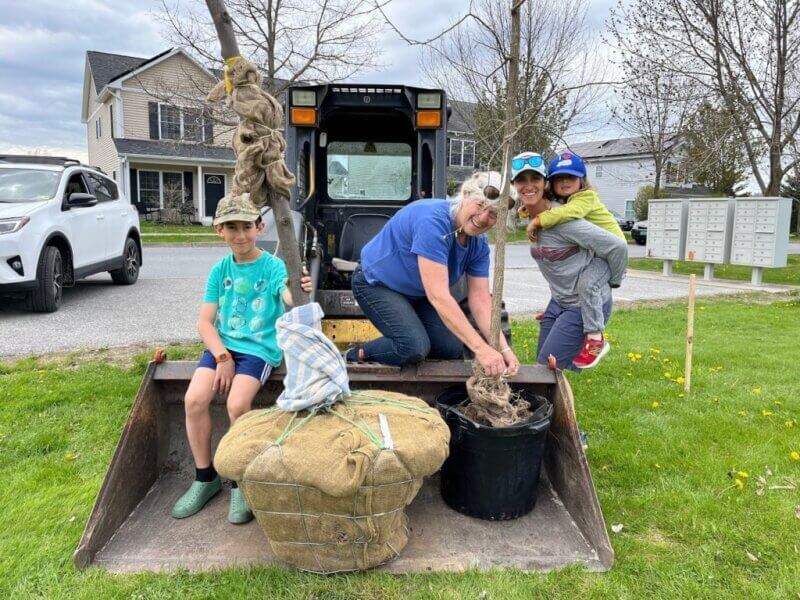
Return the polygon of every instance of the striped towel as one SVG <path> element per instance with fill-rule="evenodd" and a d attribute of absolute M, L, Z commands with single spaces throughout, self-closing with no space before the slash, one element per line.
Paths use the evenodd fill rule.
<path fill-rule="evenodd" d="M 322 333 L 321 321 L 325 313 L 317 302 L 296 307 L 279 318 L 276 324 L 278 344 L 284 353 L 287 374 L 284 380 L 284 389 L 277 401 L 278 406 L 285 411 L 298 411 L 317 406 L 330 406 L 341 398 L 350 396 L 349 380 L 344 360 L 336 346 Z"/>

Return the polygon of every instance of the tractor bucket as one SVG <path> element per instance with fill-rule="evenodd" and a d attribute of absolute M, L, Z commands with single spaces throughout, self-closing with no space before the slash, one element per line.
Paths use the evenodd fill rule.
<path fill-rule="evenodd" d="M 171 507 L 193 479 L 194 467 L 186 437 L 183 398 L 195 366 L 193 362 L 171 361 L 149 365 L 74 557 L 74 564 L 80 569 L 93 566 L 120 573 L 185 569 L 192 571 L 252 565 L 267 565 L 276 560 L 257 522 L 232 526 L 227 520 L 228 493 L 220 494 L 199 514 L 179 521 L 171 517 Z M 430 478 L 407 510 L 410 531 L 408 544 L 398 558 L 380 568 L 387 572 L 402 573 L 510 567 L 530 571 L 546 571 L 576 564 L 594 572 L 609 570 L 614 558 L 587 461 L 579 439 L 571 388 L 561 373 L 542 366 L 524 366 L 511 382 L 551 399 L 554 409 L 534 511 L 513 521 L 486 521 L 467 517 L 447 507 L 440 495 L 438 477 Z M 470 364 L 463 361 L 428 361 L 402 369 L 377 365 L 348 365 L 352 389 L 385 389 L 420 397 L 431 403 L 443 390 L 470 377 Z M 255 401 L 256 408 L 272 405 L 282 389 L 283 369 L 276 369 Z M 212 406 L 214 445 L 227 429 L 228 420 L 224 400 L 217 398 Z"/>

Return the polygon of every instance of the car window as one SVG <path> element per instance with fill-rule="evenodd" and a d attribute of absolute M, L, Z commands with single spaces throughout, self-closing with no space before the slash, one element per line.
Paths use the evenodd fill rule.
<path fill-rule="evenodd" d="M 0 171 L 0 202 L 23 202 L 45 200 L 52 198 L 56 192 L 60 178 L 60 172 L 21 168 L 5 168 Z"/>
<path fill-rule="evenodd" d="M 104 177 L 91 173 L 86 173 L 91 183 L 92 188 L 98 202 L 104 202 L 118 199 L 118 190 L 115 183 Z"/>
<path fill-rule="evenodd" d="M 79 171 L 71 175 L 65 188 L 65 192 L 64 193 L 66 197 L 73 193 L 89 193 L 86 187 L 85 182 Z"/>

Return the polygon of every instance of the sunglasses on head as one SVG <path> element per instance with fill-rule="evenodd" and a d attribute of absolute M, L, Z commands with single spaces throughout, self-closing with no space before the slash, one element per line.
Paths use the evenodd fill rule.
<path fill-rule="evenodd" d="M 500 190 L 494 186 L 488 185 L 483 188 L 483 193 L 486 199 L 491 200 L 496 200 L 500 195 Z"/>
<path fill-rule="evenodd" d="M 542 156 L 538 155 L 534 155 L 526 158 L 516 158 L 512 160 L 512 168 L 515 170 L 519 170 L 523 168 L 526 164 L 534 168 L 540 167 L 544 164 L 544 160 Z"/>

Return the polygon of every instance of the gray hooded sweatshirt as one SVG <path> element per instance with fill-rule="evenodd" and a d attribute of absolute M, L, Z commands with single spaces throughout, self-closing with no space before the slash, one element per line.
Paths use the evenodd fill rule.
<path fill-rule="evenodd" d="M 578 219 L 557 225 L 549 229 L 539 231 L 537 242 L 531 244 L 530 252 L 548 282 L 552 297 L 562 307 L 580 306 L 577 288 L 579 277 L 595 256 L 607 262 L 611 272 L 609 283 L 611 287 L 619 287 L 627 265 L 628 250 L 626 241 L 611 233 L 583 219 Z M 607 285 L 602 292 L 604 302 L 611 298 L 611 290 Z M 561 206 L 556 201 L 553 206 Z"/>

